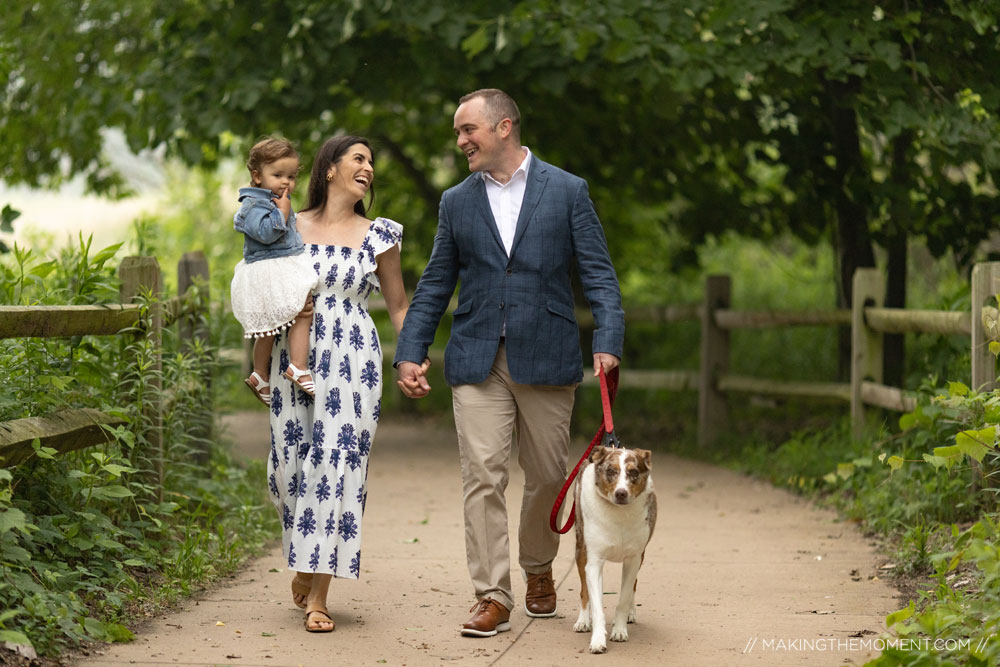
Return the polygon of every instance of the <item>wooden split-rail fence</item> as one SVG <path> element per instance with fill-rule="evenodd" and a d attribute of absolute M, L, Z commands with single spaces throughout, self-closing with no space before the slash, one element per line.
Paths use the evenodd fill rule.
<path fill-rule="evenodd" d="M 853 309 L 809 310 L 738 310 L 731 307 L 731 279 L 724 275 L 707 276 L 703 303 L 626 309 L 626 323 L 656 323 L 663 326 L 684 321 L 701 322 L 700 370 L 636 369 L 625 364 L 621 371 L 622 389 L 658 389 L 698 392 L 698 443 L 705 447 L 725 433 L 729 419 L 728 396 L 737 392 L 778 397 L 806 397 L 841 400 L 849 405 L 855 435 L 864 432 L 866 406 L 895 411 L 911 411 L 916 403 L 911 393 L 882 384 L 883 334 L 920 333 L 969 336 L 972 386 L 977 390 L 993 389 L 996 381 L 996 359 L 989 349 L 989 342 L 1000 340 L 995 296 L 1000 290 L 1000 261 L 976 264 L 972 271 L 970 311 L 944 311 L 883 308 L 884 280 L 877 269 L 859 269 L 853 277 Z M 729 373 L 729 331 L 740 329 L 781 328 L 800 326 L 851 327 L 851 377 L 849 383 L 765 379 Z M 163 290 L 159 267 L 154 257 L 126 257 L 120 268 L 122 303 L 96 306 L 0 307 L 0 338 L 32 336 L 114 335 L 133 331 L 139 320 L 139 307 L 131 302 L 144 288 L 157 295 Z M 33 439 L 64 453 L 107 441 L 107 427 L 117 426 L 121 420 L 92 409 L 68 409 L 54 414 L 0 423 L 0 465 L 14 465 L 31 455 Z M 208 266 L 202 252 L 186 253 L 178 265 L 178 289 L 182 296 L 195 279 L 208 280 Z M 175 321 L 180 310 L 181 296 L 154 304 L 151 335 L 158 342 L 161 328 Z M 150 429 L 147 438 L 162 463 L 161 408 L 154 402 L 144 407 Z M 591 315 L 586 309 L 576 313 L 582 327 L 594 326 Z M 188 320 L 185 336 L 200 335 Z M 391 361 L 392 345 L 385 345 L 386 359 Z M 207 293 L 201 304 L 207 308 Z M 584 382 L 594 381 L 587 373 Z"/>
<path fill-rule="evenodd" d="M 627 358 L 620 371 L 620 390 L 698 391 L 698 445 L 707 447 L 727 431 L 730 418 L 729 395 L 739 393 L 774 397 L 828 399 L 849 403 L 853 434 L 861 437 L 866 423 L 866 406 L 904 413 L 915 408 L 913 393 L 883 384 L 883 334 L 917 333 L 970 337 L 972 386 L 977 390 L 993 389 L 996 378 L 996 359 L 989 349 L 989 342 L 1000 340 L 996 296 L 1000 290 L 1000 261 L 975 264 L 971 282 L 971 311 L 946 311 L 884 308 L 885 281 L 878 269 L 857 269 L 853 278 L 853 308 L 820 310 L 739 310 L 731 307 L 731 278 L 726 275 L 711 275 L 706 277 L 703 303 L 626 308 L 626 324 L 657 324 L 663 326 L 692 320 L 700 323 L 700 370 L 647 369 L 630 366 Z M 802 326 L 851 327 L 851 382 L 823 382 L 760 378 L 729 373 L 731 330 L 798 327 Z M 578 308 L 575 316 L 583 329 L 593 329 L 593 319 L 589 309 Z M 443 361 L 440 352 L 430 352 L 434 363 Z M 584 373 L 584 384 L 597 382 L 591 374 Z M 391 359 L 392 345 L 385 345 L 385 354 Z"/>
<path fill-rule="evenodd" d="M 996 361 L 988 343 L 1000 340 L 996 296 L 1000 289 L 1000 262 L 976 263 L 971 274 L 971 311 L 914 310 L 884 307 L 885 280 L 878 269 L 857 269 L 853 278 L 853 308 L 824 310 L 736 310 L 731 307 L 731 277 L 724 275 L 707 276 L 703 304 L 627 311 L 625 320 L 668 323 L 697 319 L 701 325 L 700 362 L 699 371 L 630 369 L 626 363 L 621 372 L 620 388 L 648 388 L 698 391 L 698 444 L 708 446 L 726 431 L 730 418 L 728 397 L 735 392 L 777 397 L 808 397 L 840 400 L 849 404 L 853 433 L 860 438 L 865 429 L 867 406 L 905 413 L 916 407 L 912 393 L 883 384 L 883 334 L 924 333 L 970 337 L 972 389 L 983 391 L 993 389 L 997 380 Z M 849 326 L 851 330 L 851 382 L 803 382 L 789 378 L 777 380 L 730 374 L 729 332 L 738 329 L 780 328 L 799 326 Z M 581 319 L 590 315 L 580 312 Z"/>
<path fill-rule="evenodd" d="M 207 332 L 199 324 L 208 308 L 208 262 L 201 250 L 184 254 L 178 264 L 178 296 L 163 300 L 163 276 L 155 257 L 125 257 L 119 268 L 121 302 L 114 304 L 59 306 L 0 306 L 0 338 L 31 337 L 62 337 L 88 335 L 114 335 L 149 336 L 153 340 L 155 359 L 147 380 L 149 387 L 142 408 L 146 427 L 145 438 L 152 450 L 148 453 L 156 466 L 153 482 L 162 490 L 163 470 L 161 347 L 163 327 L 178 323 L 180 339 L 207 339 Z M 46 415 L 35 416 L 0 423 L 0 466 L 13 466 L 31 457 L 36 438 L 41 445 L 64 453 L 104 443 L 110 439 L 109 430 L 124 423 L 122 419 L 91 408 L 68 408 Z M 140 305 L 133 302 L 143 292 L 152 295 L 148 330 L 142 327 Z M 185 292 L 197 282 L 202 285 L 199 298 L 191 308 Z"/>

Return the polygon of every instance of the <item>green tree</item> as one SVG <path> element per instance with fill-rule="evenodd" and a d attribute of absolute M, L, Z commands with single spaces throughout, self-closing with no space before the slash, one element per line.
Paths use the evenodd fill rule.
<path fill-rule="evenodd" d="M 466 174 L 451 144 L 450 115 L 460 94 L 485 85 L 504 88 L 522 103 L 526 139 L 541 156 L 588 178 L 615 254 L 628 272 L 633 261 L 645 270 L 669 271 L 694 259 L 693 248 L 707 237 L 728 230 L 766 239 L 788 230 L 807 240 L 831 238 L 838 256 L 838 304 L 850 305 L 850 278 L 855 267 L 875 265 L 874 244 L 888 249 L 889 305 L 904 305 L 906 240 L 922 237 L 937 256 L 950 251 L 963 264 L 992 227 L 997 214 L 998 27 L 1000 0 L 895 0 L 880 6 L 856 0 L 833 4 L 807 0 L 690 0 L 684 4 L 659 0 L 524 0 L 501 8 L 481 0 L 286 1 L 244 7 L 232 0 L 127 2 L 123 0 L 11 0 L 0 9 L 0 62 L 7 77 L 0 134 L 9 150 L 0 166 L 0 179 L 48 185 L 73 172 L 85 172 L 95 188 L 115 191 L 115 181 L 100 160 L 100 128 L 121 126 L 134 149 L 160 145 L 191 164 L 210 164 L 262 133 L 279 132 L 299 142 L 306 155 L 326 136 L 343 129 L 372 135 L 380 146 L 381 211 L 410 222 L 407 266 L 418 269 L 429 248 L 439 193 Z M 680 233 L 687 243 L 665 248 L 663 228 Z"/>

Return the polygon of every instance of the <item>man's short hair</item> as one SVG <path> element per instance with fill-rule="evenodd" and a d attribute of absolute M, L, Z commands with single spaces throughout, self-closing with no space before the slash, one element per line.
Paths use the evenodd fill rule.
<path fill-rule="evenodd" d="M 459 105 L 478 97 L 483 97 L 486 117 L 494 129 L 504 118 L 510 118 L 512 125 L 512 134 L 515 141 L 520 141 L 520 127 L 521 119 L 518 106 L 511 96 L 501 90 L 493 88 L 487 88 L 474 91 L 462 97 L 459 101 Z"/>

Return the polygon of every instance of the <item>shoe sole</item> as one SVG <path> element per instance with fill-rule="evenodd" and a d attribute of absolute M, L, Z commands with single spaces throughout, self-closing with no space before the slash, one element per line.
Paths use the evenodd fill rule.
<path fill-rule="evenodd" d="M 556 609 L 551 612 L 546 613 L 530 612 L 525 605 L 524 610 L 527 615 L 534 618 L 551 618 L 556 616 Z"/>
<path fill-rule="evenodd" d="M 248 379 L 243 379 L 246 385 L 260 402 L 269 407 L 270 407 L 270 394 L 268 394 L 266 398 Z"/>
<path fill-rule="evenodd" d="M 486 637 L 490 637 L 502 632 L 510 631 L 511 627 L 509 622 L 503 622 L 498 624 L 494 630 L 490 631 L 484 631 L 466 628 L 461 629 L 461 636 Z"/>

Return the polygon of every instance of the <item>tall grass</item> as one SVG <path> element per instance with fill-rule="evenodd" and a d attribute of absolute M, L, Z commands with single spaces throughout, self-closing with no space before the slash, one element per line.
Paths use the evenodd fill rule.
<path fill-rule="evenodd" d="M 162 388 L 152 384 L 153 341 L 145 335 L 91 336 L 47 339 L 19 338 L 0 340 L 0 421 L 46 414 L 64 407 L 92 407 L 124 417 L 128 423 L 112 430 L 109 444 L 64 455 L 36 444 L 34 457 L 12 469 L 0 470 L 0 640 L 44 656 L 56 656 L 67 648 L 89 640 L 127 641 L 133 636 L 128 626 L 137 621 L 140 609 L 161 606 L 236 568 L 275 534 L 276 516 L 266 499 L 263 463 L 240 464 L 232 459 L 225 447 L 192 427 L 192 423 L 212 424 L 214 383 L 205 381 L 217 368 L 218 336 L 205 345 L 185 345 L 168 329 L 163 341 Z M 0 303 L 21 305 L 101 303 L 118 301 L 116 266 L 118 245 L 95 252 L 82 237 L 78 245 L 58 251 L 19 248 L 0 258 Z M 148 428 L 141 405 L 152 397 L 164 405 L 163 459 L 144 440 Z M 153 471 L 161 466 L 165 472 L 162 499 Z M 143 300 L 145 319 L 151 300 Z"/>

